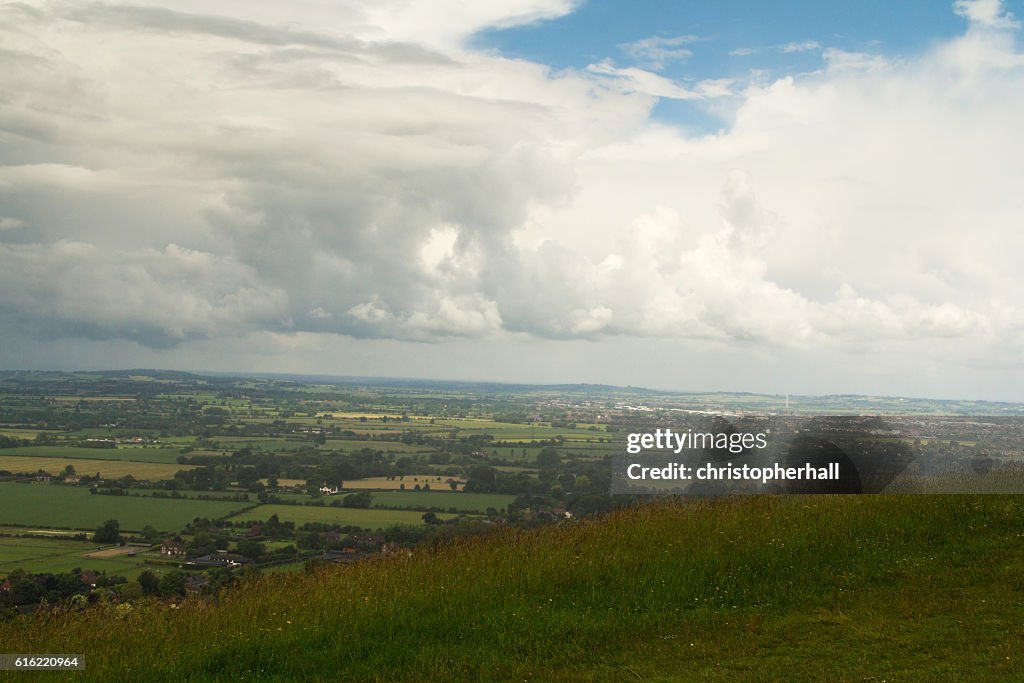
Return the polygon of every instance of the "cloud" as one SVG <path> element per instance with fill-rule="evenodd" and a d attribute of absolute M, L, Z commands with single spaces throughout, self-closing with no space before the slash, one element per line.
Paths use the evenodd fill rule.
<path fill-rule="evenodd" d="M 953 4 L 954 12 L 959 16 L 966 18 L 971 24 L 987 28 L 1002 29 L 1015 29 L 1021 27 L 1019 23 L 1011 12 L 1006 11 L 1001 0 L 957 0 Z"/>
<path fill-rule="evenodd" d="M 816 41 L 805 41 L 803 42 L 791 42 L 778 46 L 778 49 L 784 53 L 794 53 L 821 50 L 821 45 Z"/>
<path fill-rule="evenodd" d="M 729 80 L 676 81 L 644 68 L 600 60 L 583 70 L 559 70 L 466 47 L 466 38 L 478 30 L 564 15 L 573 2 L 530 0 L 472 4 L 327 2 L 181 2 L 170 9 L 153 0 L 123 5 L 0 5 L 0 90 L 21 95 L 0 101 L 0 320 L 6 334 L 36 339 L 130 340 L 154 349 L 209 348 L 221 339 L 277 348 L 277 340 L 331 338 L 445 343 L 483 339 L 495 344 L 653 339 L 731 349 L 791 349 L 884 355 L 903 343 L 937 359 L 1015 357 L 1024 342 L 1024 287 L 1019 268 L 1023 141 L 1014 133 L 1024 117 L 1024 62 L 1014 43 L 1016 21 L 996 3 L 956 3 L 970 24 L 963 35 L 901 60 L 825 49 L 821 71 L 741 86 Z M 661 97 L 719 109 L 729 126 L 714 135 L 689 135 L 650 118 Z M 691 36 L 634 42 L 626 53 L 653 63 L 682 57 Z"/>
<path fill-rule="evenodd" d="M 657 71 L 662 69 L 669 63 L 677 61 L 684 61 L 693 55 L 692 51 L 684 46 L 698 41 L 700 37 L 693 35 L 681 35 L 669 37 L 654 36 L 633 42 L 620 45 L 620 49 L 635 60 L 644 64 Z"/>
<path fill-rule="evenodd" d="M 828 67 L 830 73 L 837 74 L 843 71 L 872 71 L 885 70 L 891 67 L 891 62 L 882 56 L 856 52 L 850 52 L 834 48 L 829 48 L 823 51 L 823 58 Z"/>
<path fill-rule="evenodd" d="M 5 293 L 0 303 L 0 316 L 42 338 L 78 336 L 94 339 L 121 337 L 159 348 L 195 338 L 235 334 L 254 326 L 281 331 L 288 328 L 285 291 L 262 284 L 252 270 L 234 260 L 183 248 L 171 243 L 159 251 L 151 249 L 127 250 L 101 249 L 92 244 L 65 239 L 52 244 L 0 245 L 0 287 Z"/>
<path fill-rule="evenodd" d="M 724 79 L 701 81 L 692 88 L 688 88 L 669 78 L 635 67 L 617 68 L 609 58 L 587 67 L 588 72 L 609 78 L 604 84 L 610 87 L 615 87 L 627 93 L 637 93 L 654 97 L 664 97 L 668 99 L 703 99 L 726 96 L 732 93 L 729 88 L 730 80 Z"/>
<path fill-rule="evenodd" d="M 823 50 L 821 44 L 816 41 L 803 41 L 801 42 L 790 42 L 772 46 L 761 49 L 775 51 L 788 54 L 817 51 Z M 758 53 L 760 50 L 756 48 L 745 47 L 742 47 L 731 50 L 728 54 L 732 56 L 746 57 Z"/>

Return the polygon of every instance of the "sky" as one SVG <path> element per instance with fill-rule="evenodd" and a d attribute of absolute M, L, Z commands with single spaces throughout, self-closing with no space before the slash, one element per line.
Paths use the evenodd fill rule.
<path fill-rule="evenodd" d="M 588 382 L 672 389 L 808 394 L 847 393 L 1024 401 L 1024 134 L 1024 51 L 1019 44 L 1024 3 L 974 0 L 885 3 L 626 2 L 555 0 L 294 0 L 137 0 L 133 2 L 0 2 L 0 369 L 89 369 L 141 367 L 203 371 L 288 372 L 545 383 Z"/>

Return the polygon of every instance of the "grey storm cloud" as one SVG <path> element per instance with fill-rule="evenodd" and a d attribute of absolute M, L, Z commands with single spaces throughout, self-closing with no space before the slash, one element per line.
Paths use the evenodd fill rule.
<path fill-rule="evenodd" d="M 468 48 L 463 38 L 478 29 L 565 14 L 573 3 L 525 0 L 491 3 L 457 25 L 417 23 L 422 3 L 326 3 L 307 0 L 293 9 L 267 2 L 87 4 L 73 3 L 0 3 L 0 313 L 5 329 L 38 338 L 126 339 L 155 347 L 263 332 L 427 341 L 508 337 L 583 339 L 635 336 L 808 348 L 867 345 L 910 339 L 1016 344 L 1024 322 L 1021 275 L 1008 250 L 1020 247 L 1021 136 L 1011 135 L 1024 115 L 1024 60 L 1015 45 L 1016 24 L 989 6 L 957 3 L 968 24 L 965 34 L 911 61 L 829 51 L 819 73 L 767 82 L 679 84 L 637 67 L 617 68 L 606 62 L 565 72 Z M 732 127 L 716 135 L 691 137 L 649 118 L 658 96 L 725 102 Z M 681 58 L 694 40 L 683 37 L 643 41 L 644 57 Z"/>

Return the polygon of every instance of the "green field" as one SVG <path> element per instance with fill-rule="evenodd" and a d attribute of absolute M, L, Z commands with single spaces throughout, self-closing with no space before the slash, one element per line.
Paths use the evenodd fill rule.
<path fill-rule="evenodd" d="M 598 460 L 612 453 L 621 453 L 624 449 L 624 443 L 589 443 L 567 442 L 556 448 L 564 458 L 569 456 L 587 460 Z M 504 460 L 526 464 L 534 463 L 538 455 L 546 447 L 542 446 L 519 445 L 515 446 L 488 446 L 485 450 L 489 455 Z"/>
<path fill-rule="evenodd" d="M 312 448 L 316 445 L 311 441 L 303 439 L 264 438 L 219 436 L 212 440 L 223 448 L 234 450 L 240 450 L 244 448 L 255 450 L 273 451 L 290 450 L 299 450 L 305 448 Z"/>
<path fill-rule="evenodd" d="M 28 534 L 46 536 L 46 537 L 59 539 L 66 538 L 75 538 L 84 532 L 67 529 L 54 529 L 42 527 L 24 526 L 0 526 L 0 535 L 7 536 L 20 536 Z"/>
<path fill-rule="evenodd" d="M 89 569 L 133 579 L 144 569 L 144 561 L 146 557 L 158 557 L 158 553 L 151 551 L 144 552 L 140 549 L 135 557 L 129 557 L 127 554 L 100 558 L 86 556 L 97 549 L 96 545 L 87 541 L 23 538 L 0 538 L 0 576 L 6 575 L 15 569 L 23 569 L 28 572 L 43 572 L 58 573 L 67 572 L 75 568 Z"/>
<path fill-rule="evenodd" d="M 0 456 L 17 456 L 48 457 L 74 459 L 125 461 L 148 463 L 175 464 L 182 454 L 178 448 L 138 447 L 131 446 L 108 449 L 71 446 L 31 446 L 13 448 L 0 450 Z"/>
<path fill-rule="evenodd" d="M 231 502 L 163 499 L 148 497 L 93 495 L 86 488 L 40 484 L 0 483 L 0 525 L 25 525 L 93 530 L 105 520 L 117 519 L 125 531 L 138 531 L 148 524 L 161 531 L 177 531 L 196 517 L 220 518 L 243 508 L 248 504 Z"/>
<path fill-rule="evenodd" d="M 319 522 L 333 524 L 357 526 L 374 530 L 397 525 L 423 525 L 422 513 L 411 511 L 310 506 L 302 505 L 276 505 L 271 504 L 260 506 L 233 517 L 231 521 L 263 521 L 276 514 L 281 521 L 290 521 L 298 525 L 309 522 Z M 440 519 L 448 519 L 454 516 L 449 514 L 437 514 Z"/>
<path fill-rule="evenodd" d="M 444 510 L 451 508 L 463 511 L 485 512 L 490 506 L 502 512 L 516 497 L 512 495 L 472 493 L 445 491 L 382 491 L 373 493 L 372 506 L 387 508 L 440 508 Z"/>
<path fill-rule="evenodd" d="M 58 433 L 48 430 L 9 428 L 0 428 L 0 436 L 4 436 L 29 440 L 34 439 L 40 434 L 54 434 Z"/>
<path fill-rule="evenodd" d="M 8 652 L 87 652 L 90 665 L 75 680 L 220 681 L 257 680 L 308 681 L 331 679 L 393 681 L 697 681 L 1007 681 L 1024 679 L 1024 583 L 1024 547 L 1019 541 L 1024 500 L 1013 496 L 792 496 L 656 505 L 624 510 L 604 520 L 525 532 L 513 529 L 394 559 L 256 579 L 211 605 L 198 602 L 173 609 L 160 603 L 137 604 L 129 615 L 115 606 L 0 624 L 0 640 Z"/>
<path fill-rule="evenodd" d="M 350 452 L 366 448 L 385 452 L 404 453 L 429 452 L 433 450 L 428 446 L 421 446 L 413 444 L 408 444 L 398 441 L 372 440 L 349 440 L 329 439 L 326 444 L 325 449 Z"/>

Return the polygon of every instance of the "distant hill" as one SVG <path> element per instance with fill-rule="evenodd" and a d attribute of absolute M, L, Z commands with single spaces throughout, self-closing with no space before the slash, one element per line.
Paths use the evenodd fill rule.
<path fill-rule="evenodd" d="M 1019 538 L 1024 498 L 993 496 L 797 496 L 656 504 L 623 510 L 603 519 L 529 531 L 503 530 L 433 550 L 305 573 L 258 577 L 213 603 L 112 605 L 0 624 L 4 652 L 86 654 L 87 666 L 74 680 L 104 681 L 369 680 L 427 681 L 532 680 L 582 681 L 663 680 L 1020 680 L 1024 674 L 1021 652 L 1024 550 Z"/>
<path fill-rule="evenodd" d="M 327 393 L 364 389 L 388 393 L 397 391 L 441 397 L 454 393 L 459 398 L 486 398 L 513 401 L 602 401 L 665 409 L 695 409 L 711 411 L 739 411 L 749 413 L 792 413 L 808 415 L 863 414 L 909 414 L 999 416 L 1024 416 L 1024 403 L 960 399 L 919 398 L 841 394 L 830 395 L 762 394 L 746 392 L 689 392 L 595 384 L 523 384 L 477 381 L 271 373 L 196 373 L 172 370 L 132 369 L 127 370 L 75 371 L 0 371 L 0 384 L 31 385 L 37 390 L 76 387 L 95 391 L 134 392 L 154 391 L 162 385 L 202 386 L 220 391 L 261 389 L 282 392 L 313 389 Z"/>

